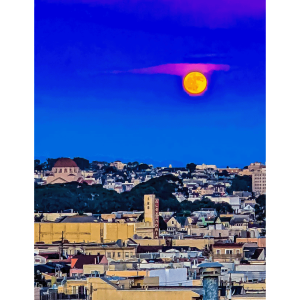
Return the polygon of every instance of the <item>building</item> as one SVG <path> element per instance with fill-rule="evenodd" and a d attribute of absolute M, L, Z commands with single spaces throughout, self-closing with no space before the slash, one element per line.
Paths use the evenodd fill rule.
<path fill-rule="evenodd" d="M 217 170 L 217 169 L 216 165 L 207 165 L 203 163 L 202 165 L 197 165 L 196 168 L 198 170 L 203 170 L 210 169 Z"/>
<path fill-rule="evenodd" d="M 75 276 L 81 274 L 89 274 L 93 271 L 101 271 L 98 273 L 103 274 L 108 268 L 108 261 L 104 255 L 84 255 L 80 254 L 82 255 L 76 255 L 71 258 L 71 262 L 70 277 Z"/>
<path fill-rule="evenodd" d="M 72 243 L 99 243 L 117 241 L 118 239 L 125 240 L 129 238 L 132 238 L 135 233 L 135 226 L 139 223 L 113 223 L 93 222 L 85 223 L 81 222 L 67 223 L 50 223 L 34 223 L 34 243 L 41 242 L 48 243 L 50 244 L 56 241 L 60 241 L 62 237 Z"/>
<path fill-rule="evenodd" d="M 259 170 L 263 168 L 265 168 L 265 167 L 262 163 L 256 162 L 255 163 L 251 163 L 248 167 L 248 169 L 251 173 L 252 172 Z"/>
<path fill-rule="evenodd" d="M 252 177 L 252 191 L 257 195 L 261 195 L 266 194 L 266 168 L 261 168 L 254 171 Z"/>
<path fill-rule="evenodd" d="M 80 178 L 81 178 L 81 171 L 77 165 L 75 161 L 69 158 L 61 158 L 56 161 L 48 177 L 47 178 L 47 184 L 64 183 L 76 181 Z"/>
<path fill-rule="evenodd" d="M 63 234 L 63 238 L 73 243 L 99 243 L 115 241 L 119 239 L 126 240 L 133 237 L 135 234 L 142 238 L 158 239 L 159 235 L 159 199 L 155 198 L 155 195 L 144 195 L 144 222 L 125 222 L 115 223 L 103 222 L 99 219 L 93 216 L 81 216 L 77 215 L 65 218 L 59 222 L 50 223 L 44 222 L 34 223 L 35 243 L 39 242 L 50 243 L 61 240 Z"/>
<path fill-rule="evenodd" d="M 144 195 L 144 222 L 140 222 L 135 224 L 135 233 L 140 237 L 145 238 L 145 237 L 153 239 L 158 239 L 159 237 L 159 199 L 154 197 L 156 196 L 152 194 L 150 195 Z"/>
<path fill-rule="evenodd" d="M 112 166 L 119 170 L 123 170 L 123 168 L 127 165 L 125 164 L 120 161 L 117 161 L 113 162 L 109 165 Z"/>
<path fill-rule="evenodd" d="M 124 300 L 151 300 L 155 299 L 168 300 L 199 300 L 202 295 L 202 291 L 199 287 L 189 288 L 179 288 L 169 287 L 157 289 L 157 287 L 153 287 L 153 290 L 150 286 L 144 289 L 127 289 L 119 287 L 116 285 L 103 278 L 96 277 L 92 277 L 87 279 L 87 285 L 93 287 L 92 299 L 95 300 L 105 299 Z"/>
<path fill-rule="evenodd" d="M 233 261 L 237 259 L 242 259 L 243 257 L 243 251 L 244 243 L 216 243 L 212 245 L 213 253 L 213 260 L 215 261 L 222 262 Z"/>
<path fill-rule="evenodd" d="M 242 170 L 239 168 L 219 168 L 218 171 L 221 172 L 226 171 L 230 174 L 237 174 Z"/>

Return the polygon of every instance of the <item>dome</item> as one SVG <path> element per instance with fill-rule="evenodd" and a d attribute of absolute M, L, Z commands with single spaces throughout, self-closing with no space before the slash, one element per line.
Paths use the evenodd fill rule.
<path fill-rule="evenodd" d="M 78 167 L 74 160 L 73 160 L 69 158 L 61 158 L 59 159 L 58 159 L 54 165 L 54 168 L 65 167 Z"/>

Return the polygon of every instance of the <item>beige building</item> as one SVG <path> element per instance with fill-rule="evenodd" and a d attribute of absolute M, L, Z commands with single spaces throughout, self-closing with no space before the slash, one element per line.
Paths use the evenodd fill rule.
<path fill-rule="evenodd" d="M 253 172 L 252 179 L 252 191 L 257 194 L 259 195 L 266 194 L 266 168 L 262 168 Z"/>
<path fill-rule="evenodd" d="M 135 276 L 135 278 L 130 280 L 133 284 L 137 284 L 138 288 L 130 288 L 132 284 L 126 284 L 126 280 L 120 280 L 118 285 L 115 283 L 111 282 L 104 278 L 96 277 L 90 277 L 84 280 L 73 279 L 73 280 L 68 279 L 64 286 L 59 286 L 58 292 L 65 292 L 69 291 L 69 294 L 78 292 L 78 287 L 82 285 L 87 292 L 89 299 L 98 300 L 102 299 L 127 300 L 169 300 L 200 300 L 202 297 L 196 288 L 186 289 L 182 288 L 166 287 L 164 289 L 150 288 L 157 283 L 157 279 L 141 276 L 139 282 L 135 280 L 139 278 Z M 145 279 L 150 281 L 146 284 Z M 142 285 L 146 286 L 143 290 Z M 136 270 L 135 273 L 139 273 Z"/>
<path fill-rule="evenodd" d="M 61 158 L 56 161 L 52 170 L 47 178 L 47 184 L 64 183 L 75 181 L 77 181 L 80 177 L 81 179 L 81 171 L 77 165 L 75 161 L 69 158 Z"/>
<path fill-rule="evenodd" d="M 217 169 L 216 165 L 207 165 L 203 163 L 202 165 L 198 165 L 197 164 L 196 169 L 199 170 L 214 169 L 215 170 Z"/>
<path fill-rule="evenodd" d="M 230 174 L 237 174 L 242 170 L 239 168 L 219 168 L 218 170 L 219 172 L 226 171 Z"/>
<path fill-rule="evenodd" d="M 112 166 L 113 166 L 119 170 L 123 170 L 123 168 L 124 168 L 126 164 L 125 164 L 120 161 L 117 161 L 113 162 L 109 165 Z"/>
<path fill-rule="evenodd" d="M 254 162 L 256 163 L 252 163 L 248 166 L 248 170 L 252 171 L 251 172 L 259 170 L 263 168 L 265 168 L 265 167 L 262 163 L 258 162 Z"/>

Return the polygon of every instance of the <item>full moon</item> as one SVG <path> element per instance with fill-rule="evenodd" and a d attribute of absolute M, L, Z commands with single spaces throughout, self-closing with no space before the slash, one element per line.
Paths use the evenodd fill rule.
<path fill-rule="evenodd" d="M 201 93 L 206 89 L 207 85 L 207 80 L 205 76 L 202 73 L 198 72 L 190 72 L 184 77 L 183 81 L 183 85 L 186 91 L 191 94 L 196 95 Z"/>

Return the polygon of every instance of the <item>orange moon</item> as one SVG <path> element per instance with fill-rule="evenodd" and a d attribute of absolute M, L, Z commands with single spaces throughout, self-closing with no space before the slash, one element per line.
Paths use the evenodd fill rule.
<path fill-rule="evenodd" d="M 196 95 L 201 93 L 206 89 L 207 85 L 207 80 L 205 76 L 202 73 L 198 72 L 190 72 L 184 77 L 183 81 L 183 85 L 186 91 L 191 94 Z"/>

